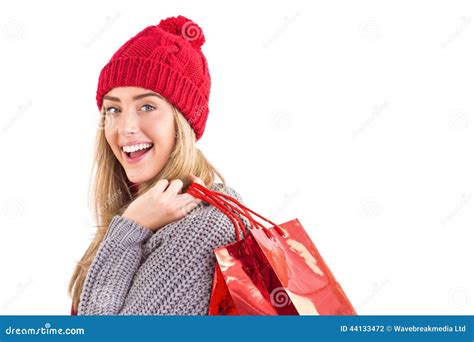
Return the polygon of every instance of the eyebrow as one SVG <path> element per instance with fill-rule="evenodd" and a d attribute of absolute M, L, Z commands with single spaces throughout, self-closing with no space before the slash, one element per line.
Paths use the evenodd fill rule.
<path fill-rule="evenodd" d="M 144 98 L 144 97 L 153 96 L 157 97 L 163 100 L 165 99 L 160 95 L 156 93 L 147 93 L 143 94 L 137 95 L 132 98 L 135 101 Z M 112 101 L 119 102 L 119 103 L 121 102 L 120 98 L 106 95 L 104 95 L 103 99 L 106 99 Z"/>

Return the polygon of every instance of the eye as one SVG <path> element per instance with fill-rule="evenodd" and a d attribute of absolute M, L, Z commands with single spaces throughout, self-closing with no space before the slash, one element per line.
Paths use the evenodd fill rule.
<path fill-rule="evenodd" d="M 148 110 L 144 110 L 148 112 L 153 110 L 156 108 L 148 104 L 145 105 L 144 105 L 140 108 L 144 109 L 142 108 L 148 108 Z"/>
<path fill-rule="evenodd" d="M 105 111 L 106 114 L 116 114 L 118 111 L 119 110 L 115 107 L 107 107 Z M 114 112 L 115 111 L 110 112 L 112 110 L 117 110 Z"/>

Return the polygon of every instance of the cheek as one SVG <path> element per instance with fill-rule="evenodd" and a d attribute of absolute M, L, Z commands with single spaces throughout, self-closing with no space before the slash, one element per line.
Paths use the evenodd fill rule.
<path fill-rule="evenodd" d="M 107 142 L 109 146 L 113 152 L 116 156 L 120 155 L 120 151 L 118 149 L 117 144 L 115 139 L 116 139 L 115 135 L 110 131 L 104 130 L 104 135 Z"/>
<path fill-rule="evenodd" d="M 170 122 L 166 121 L 167 122 L 162 121 L 160 122 L 154 122 L 153 125 L 149 125 L 148 136 L 151 139 L 157 144 L 163 147 L 169 146 L 169 145 L 174 143 L 175 137 L 175 132 L 174 121 Z"/>
<path fill-rule="evenodd" d="M 106 131 L 105 129 L 104 134 L 105 138 L 108 144 L 112 147 L 113 145 L 113 137 L 111 133 Z"/>

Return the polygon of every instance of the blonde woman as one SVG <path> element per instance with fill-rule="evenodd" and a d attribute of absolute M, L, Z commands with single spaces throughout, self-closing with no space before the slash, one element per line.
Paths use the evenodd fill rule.
<path fill-rule="evenodd" d="M 96 99 L 100 113 L 100 128 L 97 134 L 93 189 L 97 229 L 92 241 L 75 268 L 68 289 L 72 300 L 71 315 L 205 315 L 208 311 L 215 261 L 212 250 L 236 240 L 233 223 L 214 207 L 186 193 L 187 188 L 192 181 L 198 182 L 213 190 L 222 191 L 242 202 L 240 195 L 227 185 L 224 179 L 196 146 L 204 131 L 208 113 L 208 103 L 211 83 L 206 59 L 200 49 L 205 40 L 200 27 L 184 16 L 166 18 L 155 26 L 149 26 L 127 41 L 112 57 L 100 73 Z M 217 176 L 223 183 L 214 183 Z"/>

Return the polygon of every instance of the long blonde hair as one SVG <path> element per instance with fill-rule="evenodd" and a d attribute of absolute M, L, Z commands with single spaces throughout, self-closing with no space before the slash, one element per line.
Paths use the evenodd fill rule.
<path fill-rule="evenodd" d="M 132 201 L 155 185 L 159 179 L 181 179 L 184 184 L 183 190 L 190 185 L 189 173 L 202 179 L 207 187 L 211 187 L 217 175 L 225 188 L 226 182 L 224 178 L 196 146 L 195 134 L 185 117 L 172 105 L 176 130 L 176 138 L 174 146 L 167 163 L 159 173 L 152 179 L 141 184 L 136 192 L 131 191 L 129 182 L 122 166 L 115 156 L 106 140 L 104 132 L 105 114 L 104 108 L 101 112 L 99 123 L 99 128 L 96 135 L 95 156 L 93 167 L 94 181 L 91 186 L 94 214 L 97 223 L 96 232 L 89 246 L 75 268 L 68 285 L 68 293 L 72 299 L 73 309 L 77 312 L 83 285 L 90 266 L 105 235 L 109 225 L 114 215 L 121 215 Z"/>

